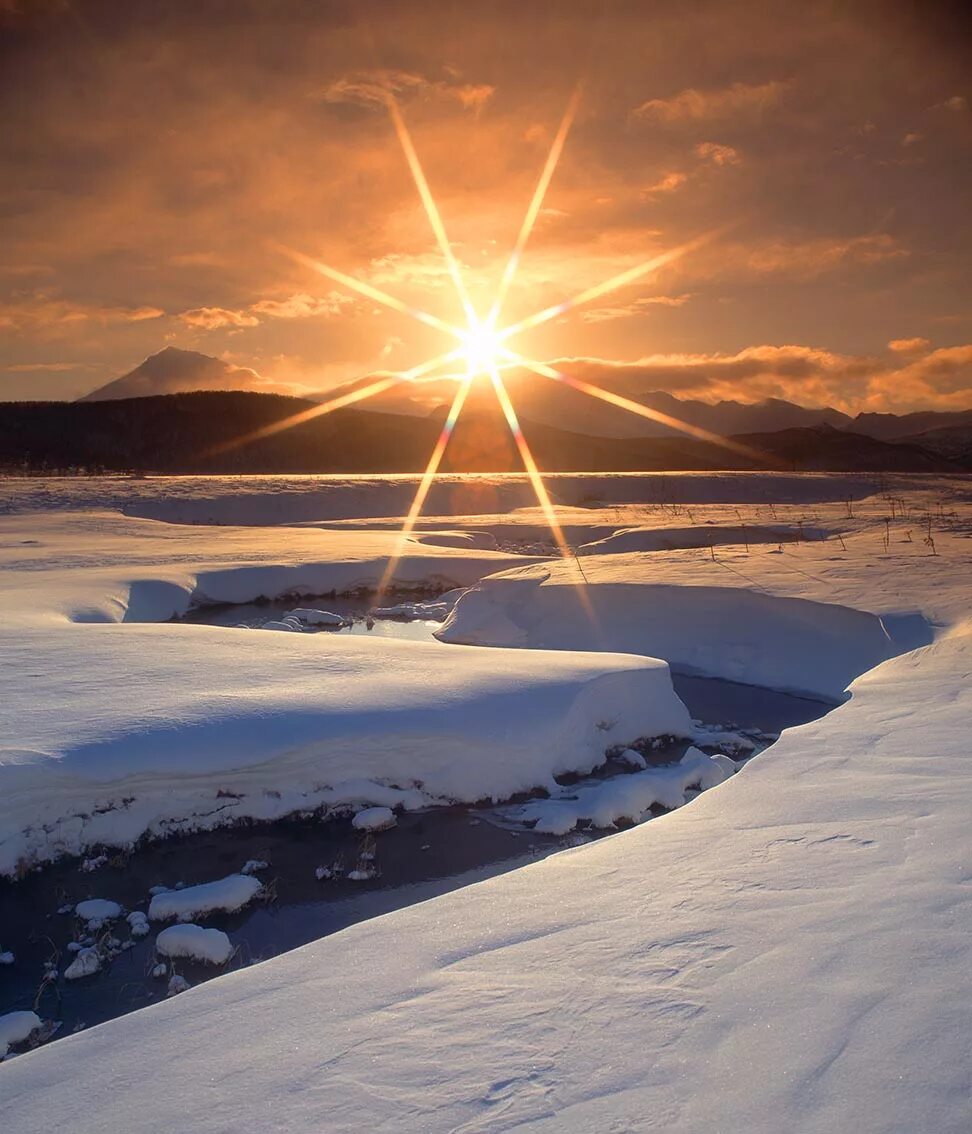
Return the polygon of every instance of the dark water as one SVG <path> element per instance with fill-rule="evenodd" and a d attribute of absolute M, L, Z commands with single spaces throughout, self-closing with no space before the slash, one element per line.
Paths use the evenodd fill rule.
<path fill-rule="evenodd" d="M 258 603 L 208 606 L 195 609 L 182 618 L 181 622 L 229 627 L 241 626 L 258 629 L 271 620 L 278 620 L 294 609 L 301 607 L 327 611 L 348 618 L 349 625 L 339 629 L 307 627 L 305 632 L 365 635 L 378 638 L 391 637 L 411 640 L 432 641 L 434 631 L 440 626 L 439 622 L 424 620 L 409 621 L 387 618 L 374 619 L 370 629 L 365 619 L 368 612 L 368 604 L 359 599 L 345 597 L 271 600 Z M 391 606 L 399 600 L 390 596 L 387 601 Z"/>
<path fill-rule="evenodd" d="M 47 960 L 53 960 L 61 974 L 72 957 L 65 947 L 83 931 L 74 918 L 55 911 L 89 897 L 110 898 L 129 910 L 146 909 L 151 886 L 201 883 L 237 872 L 251 859 L 271 864 L 259 873 L 271 896 L 238 913 L 205 915 L 199 922 L 225 930 L 238 950 L 225 967 L 217 968 L 176 960 L 175 970 L 193 984 L 287 951 L 350 925 L 518 867 L 582 841 L 611 834 L 592 830 L 562 837 L 509 828 L 491 820 L 494 809 L 454 805 L 399 815 L 397 826 L 373 837 L 377 877 L 363 882 L 337 877 L 321 881 L 314 876 L 318 866 L 354 869 L 366 841 L 347 819 L 301 820 L 220 830 L 156 843 L 85 873 L 76 859 L 55 864 L 17 883 L 0 882 L 0 947 L 16 954 L 16 964 L 0 967 L 0 1012 L 34 1008 L 43 1019 L 60 1021 L 59 1036 L 109 1019 L 166 997 L 167 979 L 152 978 L 156 929 L 115 958 L 100 974 L 70 982 L 60 978 L 46 985 L 35 1008 Z M 719 680 L 674 675 L 675 688 L 697 721 L 771 733 L 822 717 L 833 705 Z M 666 764 L 681 758 L 687 743 L 681 742 L 651 753 L 653 761 Z M 129 939 L 127 923 L 122 919 L 112 930 L 122 941 Z M 597 775 L 625 774 L 610 764 Z M 241 621 L 240 607 L 232 609 L 230 626 Z M 259 617 L 273 616 L 261 605 Z"/>

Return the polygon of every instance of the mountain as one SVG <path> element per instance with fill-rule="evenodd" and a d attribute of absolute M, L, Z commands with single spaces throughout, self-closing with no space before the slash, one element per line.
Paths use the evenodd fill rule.
<path fill-rule="evenodd" d="M 306 399 L 246 392 L 207 392 L 85 402 L 0 403 L 0 472 L 133 471 L 172 473 L 418 473 L 424 468 L 441 429 L 445 409 L 425 418 L 351 409 L 313 416 L 317 404 Z M 888 443 L 825 425 L 736 437 L 756 453 L 750 457 L 718 444 L 685 437 L 609 438 L 563 430 L 521 418 L 524 432 L 541 468 L 548 471 L 642 471 L 728 469 L 803 469 L 845 471 L 956 471 L 962 467 L 917 445 Z M 443 462 L 443 471 L 482 472 L 520 471 L 522 467 L 507 425 L 495 403 L 474 401 L 456 426 Z M 288 429 L 278 427 L 298 416 L 303 420 Z"/>
<path fill-rule="evenodd" d="M 851 427 L 854 431 L 884 440 L 896 440 L 900 438 L 910 438 L 943 428 L 966 426 L 972 428 L 972 409 L 962 411 L 921 411 L 900 415 L 885 413 L 860 413 L 853 420 Z"/>
<path fill-rule="evenodd" d="M 972 469 L 972 414 L 963 422 L 936 428 L 903 438 L 905 442 L 917 445 L 944 458 L 958 462 Z"/>
<path fill-rule="evenodd" d="M 773 398 L 752 404 L 727 399 L 716 403 L 678 398 L 666 392 L 643 388 L 646 381 L 620 370 L 616 374 L 598 379 L 605 389 L 639 403 L 659 414 L 721 436 L 815 428 L 824 425 L 889 442 L 944 428 L 972 424 L 972 410 L 953 412 L 924 411 L 905 415 L 862 413 L 853 418 L 830 407 L 812 408 Z M 571 433 L 611 439 L 678 438 L 683 434 L 663 421 L 640 416 L 527 371 L 509 371 L 503 376 L 521 417 L 534 423 Z M 84 396 L 80 401 L 92 402 L 201 391 L 242 391 L 286 394 L 288 390 L 248 368 L 238 367 L 202 353 L 169 347 L 151 356 L 132 371 Z M 454 379 L 441 378 L 415 382 L 403 382 L 358 405 L 362 412 L 423 418 L 440 414 L 451 402 L 457 386 Z M 491 413 L 496 401 L 488 383 L 480 381 L 470 391 L 468 407 Z M 318 401 L 349 393 L 372 380 L 360 378 L 316 395 Z"/>
<path fill-rule="evenodd" d="M 86 402 L 112 400 L 189 392 L 200 390 L 256 390 L 260 392 L 271 392 L 272 386 L 252 369 L 234 366 L 219 359 L 197 352 L 168 347 L 146 359 L 137 367 L 123 376 L 83 396 L 79 401 Z"/>
<path fill-rule="evenodd" d="M 770 432 L 787 428 L 806 428 L 827 424 L 840 428 L 852 425 L 851 417 L 831 408 L 807 408 L 779 399 L 768 399 L 755 404 L 727 401 L 712 403 L 678 398 L 666 392 L 641 388 L 644 383 L 623 374 L 599 381 L 604 389 L 641 404 L 658 413 L 723 436 L 739 432 Z M 503 377 L 520 414 L 533 422 L 575 432 L 609 438 L 676 437 L 680 432 L 662 421 L 640 416 L 533 373 L 510 371 Z M 366 410 L 422 416 L 451 401 L 456 388 L 454 379 L 435 379 L 396 386 L 361 405 Z M 480 387 L 486 397 L 493 397 L 487 384 Z"/>

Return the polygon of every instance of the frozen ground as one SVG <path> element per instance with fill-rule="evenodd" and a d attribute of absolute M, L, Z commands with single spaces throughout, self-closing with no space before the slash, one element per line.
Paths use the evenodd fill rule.
<path fill-rule="evenodd" d="M 787 732 L 773 748 L 701 798 L 651 823 L 347 931 L 7 1063 L 0 1070 L 4 1125 L 14 1131 L 184 1128 L 322 1130 L 635 1130 L 966 1131 L 972 1121 L 968 1059 L 970 942 L 968 729 L 972 706 L 970 509 L 962 481 L 900 480 L 848 499 L 845 478 L 806 478 L 799 492 L 783 477 L 691 477 L 677 480 L 681 501 L 625 505 L 636 478 L 603 478 L 600 506 L 570 511 L 574 544 L 604 538 L 620 528 L 803 524 L 830 535 L 814 542 L 590 555 L 578 563 L 527 563 L 462 595 L 442 636 L 551 652 L 402 643 L 369 672 L 370 698 L 410 696 L 404 670 L 487 737 L 482 749 L 451 746 L 453 767 L 493 760 L 519 768 L 530 746 L 570 747 L 580 720 L 595 726 L 644 706 L 654 720 L 677 709 L 661 691 L 665 669 L 620 653 L 576 654 L 576 649 L 639 650 L 705 672 L 824 693 L 853 680 L 850 700 L 821 721 Z M 157 659 L 180 634 L 214 633 L 201 628 L 109 624 L 125 615 L 147 618 L 183 603 L 200 576 L 245 592 L 300 574 L 315 528 L 190 533 L 169 523 L 167 536 L 137 520 L 78 512 L 57 517 L 13 514 L 2 525 L 5 558 L 28 558 L 6 574 L 3 655 L 21 710 L 3 728 L 52 757 L 77 734 L 60 716 L 129 738 L 113 752 L 119 763 L 151 717 L 132 712 L 131 690 L 175 675 Z M 317 637 L 231 632 L 233 647 L 184 646 L 215 663 L 199 680 L 198 713 L 217 711 L 224 726 L 250 699 L 283 696 L 273 680 L 281 669 L 293 684 L 295 653 Z M 511 568 L 478 550 L 424 547 L 413 563 L 471 572 Z M 360 523 L 317 530 L 317 563 L 354 538 L 376 558 L 382 531 Z M 362 664 L 346 639 L 339 652 L 315 656 L 315 698 L 323 675 Z M 500 729 L 511 703 L 533 732 L 516 752 Z M 118 710 L 103 697 L 104 682 L 120 684 L 123 666 L 130 686 Z M 264 672 L 249 664 L 239 635 L 259 640 Z M 48 684 L 40 703 L 29 698 L 28 671 Z M 159 552 L 167 539 L 186 556 L 180 567 Z M 165 720 L 185 702 L 149 702 Z M 86 651 L 101 634 L 112 644 L 96 657 Z M 535 513 L 500 521 L 537 527 Z M 25 538 L 48 540 L 34 558 Z M 463 697 L 472 684 L 482 715 Z M 131 655 L 121 642 L 145 633 Z M 175 716 L 191 737 L 194 717 Z"/>

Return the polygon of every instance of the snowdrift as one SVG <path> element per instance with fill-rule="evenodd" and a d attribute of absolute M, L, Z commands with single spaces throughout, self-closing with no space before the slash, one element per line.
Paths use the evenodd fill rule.
<path fill-rule="evenodd" d="M 267 819 L 333 805 L 350 794 L 357 804 L 386 806 L 436 798 L 469 801 L 548 786 L 559 772 L 591 770 L 611 745 L 660 734 L 690 735 L 689 715 L 673 692 L 667 664 L 644 657 L 489 651 L 392 640 L 265 634 L 210 627 L 88 624 L 2 640 L 5 696 L 0 711 L 0 873 L 100 844 L 126 846 L 142 836 L 208 828 L 246 818 Z"/>
<path fill-rule="evenodd" d="M 444 642 L 564 650 L 602 649 L 644 653 L 663 658 L 681 670 L 818 697 L 840 699 L 851 680 L 898 652 L 878 616 L 838 605 L 776 596 L 740 588 L 599 582 L 584 589 L 594 617 L 590 618 L 574 586 L 562 581 L 548 586 L 549 574 L 513 572 L 493 577 L 464 592 L 436 636 Z"/>

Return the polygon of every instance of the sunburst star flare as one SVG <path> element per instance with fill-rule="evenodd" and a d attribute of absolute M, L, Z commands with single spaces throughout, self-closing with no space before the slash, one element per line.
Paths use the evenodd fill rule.
<path fill-rule="evenodd" d="M 487 317 L 481 318 L 473 307 L 462 272 L 399 105 L 389 92 L 386 102 L 392 123 L 466 320 L 465 326 L 456 326 L 441 317 L 408 304 L 377 287 L 290 248 L 280 249 L 294 260 L 350 290 L 458 340 L 458 347 L 399 375 L 378 377 L 375 382 L 269 428 L 274 433 L 310 418 L 373 397 L 398 383 L 421 378 L 457 359 L 464 360 L 466 368 L 403 525 L 395 551 L 390 558 L 378 588 L 381 595 L 393 584 L 395 571 L 418 520 L 466 402 L 471 383 L 480 376 L 488 377 L 556 546 L 564 559 L 574 562 L 581 581 L 584 577 L 564 535 L 540 470 L 525 437 L 508 390 L 500 374 L 501 366 L 517 365 L 623 409 L 752 457 L 763 455 L 750 448 L 692 426 L 518 354 L 507 346 L 508 340 L 559 317 L 578 306 L 644 278 L 722 234 L 729 226 L 707 232 L 631 267 L 561 303 L 550 306 L 503 328 L 497 322 L 517 273 L 524 250 L 534 228 L 578 110 L 581 92 L 579 87 L 572 94 L 549 151 Z M 240 440 L 240 444 L 256 438 L 252 435 Z"/>

